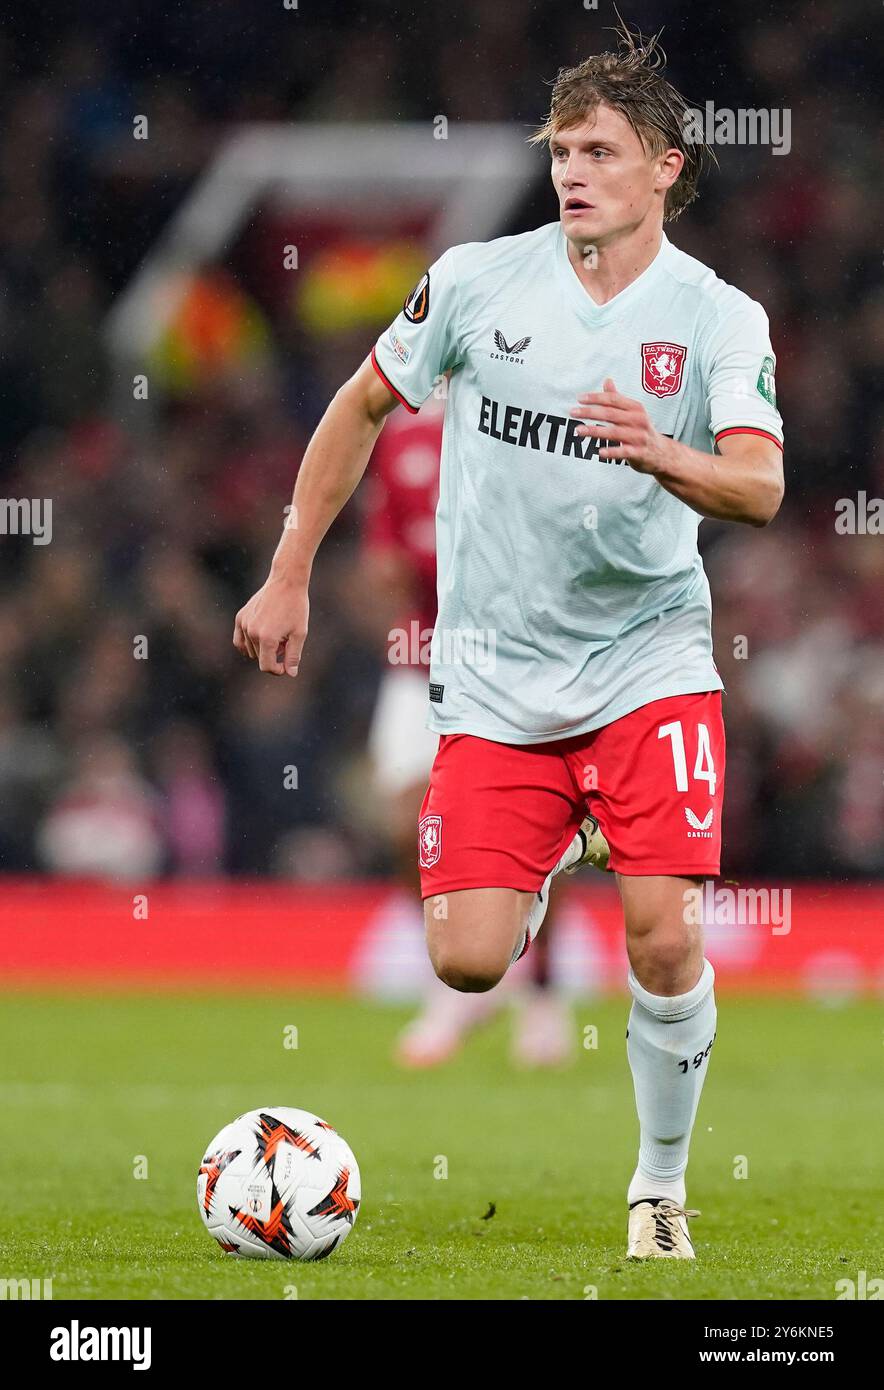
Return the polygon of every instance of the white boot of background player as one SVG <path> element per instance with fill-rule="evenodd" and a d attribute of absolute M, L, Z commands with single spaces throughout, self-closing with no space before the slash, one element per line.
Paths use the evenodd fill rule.
<path fill-rule="evenodd" d="M 528 915 L 525 932 L 512 957 L 512 965 L 525 954 L 538 932 L 548 909 L 550 888 L 553 877 L 560 872 L 572 873 L 587 864 L 602 870 L 607 870 L 610 851 L 607 841 L 596 819 L 590 815 L 584 819 L 572 842 L 547 876 Z"/>

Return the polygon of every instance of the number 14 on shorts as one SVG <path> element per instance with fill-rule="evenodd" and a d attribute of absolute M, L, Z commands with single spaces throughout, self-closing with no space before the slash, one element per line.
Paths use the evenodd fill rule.
<path fill-rule="evenodd" d="M 688 773 L 688 759 L 682 722 L 678 720 L 658 726 L 658 739 L 670 738 L 674 770 L 676 790 L 680 792 L 690 791 Z M 707 781 L 710 798 L 715 796 L 717 777 L 711 747 L 709 730 L 706 724 L 701 722 L 696 725 L 697 743 L 693 771 L 693 781 Z"/>

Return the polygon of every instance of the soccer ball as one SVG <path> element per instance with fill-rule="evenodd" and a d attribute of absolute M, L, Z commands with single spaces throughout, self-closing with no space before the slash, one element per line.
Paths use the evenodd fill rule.
<path fill-rule="evenodd" d="M 206 1150 L 197 1176 L 197 1195 L 200 1214 L 208 1231 L 228 1254 L 246 1258 L 315 1260 L 326 1258 L 342 1243 L 354 1225 L 361 1198 L 360 1175 L 356 1160 L 348 1145 L 329 1124 L 307 1111 L 286 1107 L 266 1107 L 245 1113 L 221 1130 Z"/>

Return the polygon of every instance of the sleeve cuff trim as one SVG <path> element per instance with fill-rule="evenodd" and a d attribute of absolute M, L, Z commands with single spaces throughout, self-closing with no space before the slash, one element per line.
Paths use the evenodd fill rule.
<path fill-rule="evenodd" d="M 375 348 L 372 346 L 371 355 L 371 362 L 376 372 L 384 384 L 408 411 L 414 414 L 419 414 L 419 408 L 410 404 L 390 380 L 384 372 L 377 360 Z"/>
<path fill-rule="evenodd" d="M 756 427 L 746 426 L 734 426 L 719 431 L 715 436 L 715 442 L 717 444 L 722 439 L 731 435 L 740 434 L 748 434 L 760 436 L 768 439 L 775 443 L 780 450 L 783 451 L 783 444 L 775 435 L 768 431 Z"/>

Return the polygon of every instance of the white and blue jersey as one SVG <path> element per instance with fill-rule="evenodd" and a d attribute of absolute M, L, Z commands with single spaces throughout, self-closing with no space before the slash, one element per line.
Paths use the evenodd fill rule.
<path fill-rule="evenodd" d="M 377 372 L 412 412 L 448 380 L 437 517 L 438 616 L 431 654 L 429 726 L 437 734 L 468 733 L 500 742 L 532 744 L 592 731 L 658 698 L 722 688 L 712 657 L 710 592 L 696 544 L 700 515 L 646 475 L 597 455 L 607 441 L 578 436 L 570 413 L 580 394 L 599 390 L 609 376 L 624 395 L 643 401 L 657 430 L 705 453 L 730 432 L 757 432 L 783 444 L 774 391 L 775 361 L 763 308 L 665 239 L 652 265 L 610 301 L 597 306 L 576 276 L 559 221 L 525 234 L 454 246 L 432 265 L 372 352 Z"/>

